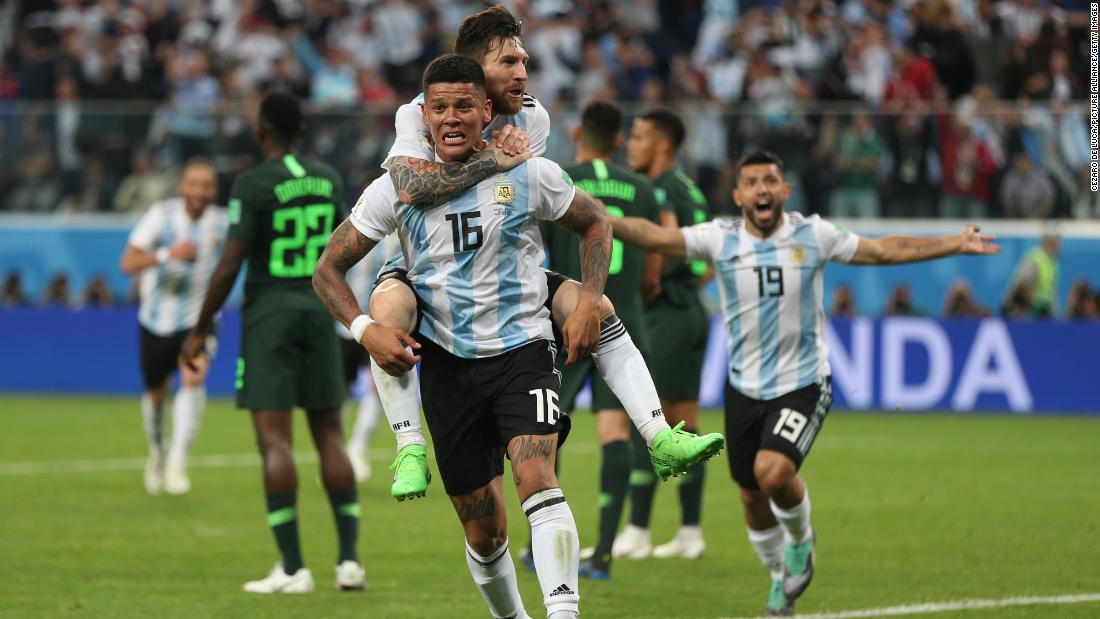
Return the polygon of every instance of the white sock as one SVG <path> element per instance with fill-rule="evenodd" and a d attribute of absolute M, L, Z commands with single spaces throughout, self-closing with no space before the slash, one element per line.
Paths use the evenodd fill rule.
<path fill-rule="evenodd" d="M 593 356 L 602 378 L 624 407 L 632 422 L 649 445 L 660 431 L 669 428 L 653 380 L 643 357 L 616 315 L 612 315 L 601 322 L 600 340 Z"/>
<path fill-rule="evenodd" d="M 407 445 L 416 444 L 427 446 L 421 428 L 417 370 L 414 368 L 401 377 L 395 377 L 388 374 L 376 364 L 372 362 L 371 369 L 375 387 L 388 422 L 396 437 L 398 452 Z"/>
<path fill-rule="evenodd" d="M 778 580 L 783 578 L 784 547 L 784 532 L 782 527 L 778 525 L 769 529 L 759 531 L 748 528 L 748 539 L 756 552 L 765 568 L 769 570 L 772 580 Z"/>
<path fill-rule="evenodd" d="M 578 573 L 579 569 L 579 537 L 573 516 L 560 488 L 551 488 L 534 493 L 522 503 L 522 508 L 527 516 L 531 526 L 532 553 L 539 582 L 544 594 L 544 601 L 549 617 L 554 617 L 556 613 L 579 613 Z"/>
<path fill-rule="evenodd" d="M 358 411 L 352 433 L 348 443 L 348 451 L 365 454 L 368 446 L 369 440 L 377 426 L 382 406 L 376 391 L 371 391 L 364 394 L 359 401 Z"/>
<path fill-rule="evenodd" d="M 807 489 L 802 502 L 789 510 L 779 507 L 774 501 L 770 501 L 771 510 L 784 529 L 788 543 L 801 543 L 810 537 L 812 530 L 810 522 L 811 507 Z"/>
<path fill-rule="evenodd" d="M 481 556 L 466 543 L 466 560 L 471 574 L 475 583 L 486 602 L 493 617 L 499 618 L 512 617 L 526 617 L 518 586 L 514 564 L 508 549 L 508 544 L 506 539 L 500 548 L 487 557 Z"/>
<path fill-rule="evenodd" d="M 173 403 L 173 429 L 171 445 L 169 452 L 169 460 L 183 465 L 190 450 L 191 445 L 199 429 L 206 402 L 206 392 L 205 387 L 181 387 L 176 394 Z"/>
<path fill-rule="evenodd" d="M 163 404 L 159 407 L 155 407 L 151 396 L 148 393 L 142 394 L 141 403 L 143 422 L 146 436 L 150 452 L 161 452 L 163 448 L 163 443 L 164 409 Z"/>

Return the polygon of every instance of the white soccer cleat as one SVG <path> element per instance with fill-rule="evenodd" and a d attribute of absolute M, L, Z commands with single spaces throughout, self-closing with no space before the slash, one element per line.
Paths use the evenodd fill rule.
<path fill-rule="evenodd" d="M 653 556 L 657 558 L 674 558 L 697 559 L 703 555 L 706 546 L 700 531 L 697 527 L 681 527 L 675 537 L 667 543 L 660 545 L 653 549 Z"/>
<path fill-rule="evenodd" d="M 345 560 L 335 567 L 335 578 L 336 588 L 340 590 L 347 591 L 361 590 L 365 589 L 365 572 L 361 565 L 357 562 L 349 560 Z"/>
<path fill-rule="evenodd" d="M 612 548 L 612 557 L 616 559 L 643 559 L 648 557 L 652 549 L 649 530 L 629 524 L 615 538 Z"/>
<path fill-rule="evenodd" d="M 159 451 L 151 451 L 146 461 L 144 472 L 144 483 L 147 493 L 154 496 L 159 495 L 164 489 L 165 484 L 163 466 L 163 457 Z"/>
<path fill-rule="evenodd" d="M 169 463 L 165 466 L 164 475 L 164 489 L 168 494 L 175 495 L 180 495 L 188 493 L 192 487 L 184 463 L 180 460 L 169 458 Z"/>
<path fill-rule="evenodd" d="M 286 574 L 281 564 L 277 564 L 265 578 L 260 580 L 247 582 L 243 587 L 246 592 L 270 594 L 275 593 L 309 593 L 314 591 L 315 587 L 314 581 L 310 571 L 306 568 L 301 568 L 293 575 Z"/>
<path fill-rule="evenodd" d="M 349 451 L 348 454 L 354 473 L 357 484 L 365 482 L 370 478 L 371 472 L 371 468 L 368 460 L 366 454 L 361 452 Z"/>
<path fill-rule="evenodd" d="M 594 556 L 595 548 L 593 547 L 584 547 L 579 552 L 579 560 L 582 561 L 588 560 Z"/>

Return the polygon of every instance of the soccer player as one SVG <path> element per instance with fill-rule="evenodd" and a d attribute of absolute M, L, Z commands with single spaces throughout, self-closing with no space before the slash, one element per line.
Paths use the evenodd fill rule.
<path fill-rule="evenodd" d="M 750 541 L 772 578 L 765 614 L 792 615 L 795 599 L 803 593 L 813 577 L 815 534 L 810 521 L 810 503 L 806 487 L 798 472 L 824 422 L 832 400 L 828 354 L 824 328 L 822 272 L 827 261 L 857 264 L 901 264 L 961 254 L 997 254 L 1001 249 L 971 224 L 956 236 L 933 239 L 898 236 L 875 239 L 860 237 L 815 216 L 783 212 L 790 190 L 782 175 L 782 162 L 772 153 L 757 151 L 739 160 L 733 198 L 744 217 L 733 221 L 714 221 L 675 229 L 660 227 L 638 217 L 613 220 L 616 238 L 676 259 L 705 260 L 716 269 L 729 345 L 729 379 L 725 389 L 725 424 L 731 443 L 728 466 L 740 490 Z"/>
<path fill-rule="evenodd" d="M 646 320 L 650 333 L 660 334 L 660 347 L 651 358 L 651 368 L 663 408 L 671 424 L 685 423 L 687 432 L 696 433 L 698 419 L 698 397 L 709 328 L 709 318 L 697 292 L 701 278 L 707 271 L 704 262 L 666 264 L 657 290 L 647 299 Z M 627 144 L 629 166 L 653 181 L 662 210 L 661 224 L 671 229 L 703 222 L 710 218 L 707 203 L 702 193 L 677 165 L 678 156 L 686 134 L 684 124 L 678 115 L 670 109 L 656 108 L 635 119 Z M 706 549 L 701 529 L 702 500 L 706 468 L 700 463 L 688 470 L 686 475 L 678 480 L 678 492 L 681 511 L 681 526 L 673 540 L 652 549 L 655 557 L 699 558 Z M 648 556 L 651 550 L 649 526 L 656 487 L 656 480 L 647 461 L 636 454 L 631 478 L 631 514 L 629 524 L 616 539 L 613 550 L 614 556 L 638 559 Z"/>
<path fill-rule="evenodd" d="M 456 41 L 456 53 L 473 59 L 482 66 L 494 114 L 484 132 L 493 144 L 462 161 L 436 162 L 430 133 L 422 115 L 423 95 L 398 110 L 396 118 L 397 138 L 384 164 L 399 196 L 408 203 L 426 209 L 495 174 L 509 169 L 503 163 L 512 156 L 529 150 L 537 156 L 544 152 L 549 131 L 549 114 L 534 98 L 525 94 L 527 54 L 520 41 L 521 25 L 503 6 L 492 6 L 469 17 L 461 24 Z M 596 360 L 604 380 L 620 400 L 645 439 L 652 464 L 662 478 L 679 473 L 714 454 L 724 441 L 717 435 L 700 438 L 666 424 L 648 374 L 629 370 L 645 362 L 627 333 L 619 334 L 612 304 L 605 298 L 592 301 L 580 293 L 580 284 L 548 271 L 546 277 L 553 309 L 552 318 L 566 338 L 570 362 L 586 356 L 593 346 L 600 352 L 604 333 L 624 339 Z M 394 462 L 395 476 L 390 493 L 399 500 L 425 495 L 431 478 L 426 459 L 426 443 L 422 435 L 416 387 L 415 355 L 405 348 L 410 344 L 395 332 L 388 332 L 387 341 L 373 343 L 369 348 L 376 351 L 372 372 L 389 424 L 396 434 L 398 453 Z M 369 302 L 370 314 L 382 323 L 402 323 L 402 316 L 415 309 L 415 299 L 399 280 L 406 267 L 400 254 L 387 265 Z M 600 321 L 608 323 L 601 333 Z"/>
<path fill-rule="evenodd" d="M 255 134 L 265 162 L 239 176 L 234 184 L 229 205 L 229 238 L 216 268 L 198 320 L 183 347 L 182 360 L 191 366 L 202 362 L 202 338 L 213 317 L 225 301 L 246 258 L 249 263 L 245 284 L 240 357 L 236 369 L 237 406 L 250 409 L 262 461 L 269 523 L 282 559 L 265 578 L 244 584 L 245 591 L 259 593 L 307 593 L 315 588 L 311 571 L 305 568 L 299 541 L 297 513 L 297 475 L 292 453 L 292 410 L 299 406 L 307 411 L 311 435 L 320 457 L 322 478 L 335 518 L 339 544 L 335 585 L 342 590 L 363 589 L 363 571 L 357 557 L 359 506 L 353 470 L 344 447 L 340 411 L 345 396 L 338 341 L 331 317 L 313 293 L 310 276 L 337 220 L 345 211 L 341 176 L 329 166 L 297 157 L 293 147 L 303 125 L 299 101 L 284 92 L 266 95 L 260 105 Z"/>
<path fill-rule="evenodd" d="M 193 369 L 178 362 L 179 353 L 188 332 L 197 320 L 204 293 L 225 240 L 228 221 L 225 209 L 212 203 L 217 193 L 216 173 L 210 163 L 193 159 L 184 166 L 176 197 L 153 204 L 132 231 L 120 262 L 120 269 L 127 274 L 139 274 L 140 304 L 139 310 L 141 366 L 145 390 L 140 401 L 149 450 L 144 476 L 146 491 L 154 496 L 163 490 L 176 495 L 188 492 L 191 484 L 185 468 L 190 447 L 198 431 L 206 401 L 205 381 L 208 369 L 205 361 Z M 164 442 L 164 409 L 170 386 L 170 375 L 178 367 L 181 384 L 174 398 L 171 442 L 166 454 Z M 206 351 L 213 356 L 216 339 L 213 328 L 204 334 Z"/>
<path fill-rule="evenodd" d="M 343 275 L 375 244 L 397 230 L 408 266 L 406 291 L 420 301 L 420 314 L 409 312 L 397 335 L 406 340 L 415 329 L 421 337 L 416 345 L 422 358 L 421 391 L 441 477 L 465 531 L 467 564 L 494 617 L 528 617 L 520 599 L 511 557 L 507 550 L 507 530 L 501 480 L 505 452 L 510 457 L 517 492 L 532 529 L 534 559 L 549 619 L 569 619 L 579 616 L 578 539 L 574 519 L 553 470 L 557 450 L 569 427 L 568 417 L 560 414 L 552 328 L 546 303 L 549 294 L 540 268 L 543 252 L 537 221 L 552 220 L 581 237 L 582 296 L 595 305 L 606 281 L 612 241 L 606 213 L 592 197 L 575 190 L 559 166 L 544 158 L 532 158 L 459 194 L 437 208 L 425 211 L 408 204 L 384 176 L 365 189 L 349 218 L 334 233 L 314 276 L 314 289 L 338 319 L 377 356 L 372 343 L 398 330 L 375 322 L 362 313 Z M 466 160 L 480 146 L 483 127 L 492 117 L 483 71 L 476 61 L 461 55 L 444 55 L 431 63 L 424 74 L 424 123 L 430 128 L 437 157 L 444 162 Z"/>
<path fill-rule="evenodd" d="M 596 547 L 582 551 L 581 576 L 596 579 L 610 578 L 611 548 L 619 523 L 628 486 L 631 465 L 630 420 L 623 406 L 596 372 L 591 358 L 564 367 L 560 405 L 563 411 L 572 412 L 576 395 L 591 376 L 593 403 L 601 448 L 599 532 Z M 609 103 L 595 102 L 583 108 L 580 125 L 574 130 L 573 137 L 577 144 L 577 164 L 566 168 L 576 187 L 601 200 L 611 216 L 637 216 L 659 223 L 659 210 L 653 188 L 647 179 L 612 162 L 613 154 L 622 146 L 623 115 L 619 108 Z M 656 287 L 660 278 L 660 261 L 646 258 L 660 257 L 614 241 L 605 293 L 614 305 L 623 328 L 634 335 L 637 348 L 649 351 L 649 339 L 643 316 L 643 286 Z M 578 237 L 556 226 L 543 226 L 543 232 L 550 256 L 549 269 L 574 279 L 581 278 Z M 642 361 L 630 370 L 647 375 L 648 369 Z M 651 386 L 653 400 L 657 399 L 656 390 Z"/>

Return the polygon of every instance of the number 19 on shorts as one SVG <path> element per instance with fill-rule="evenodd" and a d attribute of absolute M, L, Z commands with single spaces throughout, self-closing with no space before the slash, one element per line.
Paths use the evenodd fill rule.
<path fill-rule="evenodd" d="M 786 439 L 792 443 L 797 443 L 808 421 L 806 416 L 799 412 L 789 408 L 785 408 L 780 411 L 780 417 L 773 430 L 773 434 Z"/>
<path fill-rule="evenodd" d="M 538 423 L 555 424 L 560 416 L 560 411 L 558 405 L 558 394 L 554 391 L 550 389 L 533 389 L 528 392 L 536 398 L 536 419 Z"/>

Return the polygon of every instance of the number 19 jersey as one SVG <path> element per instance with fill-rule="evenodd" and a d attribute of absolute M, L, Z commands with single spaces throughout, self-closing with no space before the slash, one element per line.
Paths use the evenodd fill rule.
<path fill-rule="evenodd" d="M 398 231 L 410 281 L 423 306 L 420 333 L 453 355 L 469 359 L 495 356 L 515 349 L 537 339 L 553 340 L 548 310 L 544 306 L 548 292 L 541 265 L 544 255 L 538 220 L 557 220 L 569 209 L 575 193 L 571 182 L 555 162 L 535 157 L 506 172 L 488 178 L 432 209 L 419 209 L 400 202 L 388 173 L 366 188 L 353 209 L 350 220 L 358 231 L 378 242 L 394 231 Z"/>
<path fill-rule="evenodd" d="M 338 173 L 326 164 L 298 158 L 291 153 L 281 158 L 274 158 L 240 175 L 234 184 L 229 203 L 229 237 L 250 242 L 245 289 L 245 309 L 254 315 L 264 309 L 325 309 L 312 290 L 311 276 L 331 233 L 345 213 L 343 183 Z"/>
<path fill-rule="evenodd" d="M 823 283 L 822 270 L 827 261 L 849 262 L 857 250 L 859 237 L 813 215 L 808 217 L 793 212 L 785 214 L 784 222 L 765 240 L 747 232 L 743 220 L 718 220 L 682 228 L 688 259 L 705 260 L 714 265 L 721 298 L 724 321 L 727 329 L 730 385 L 743 394 L 758 400 L 770 400 L 816 382 L 830 373 L 824 328 Z"/>

